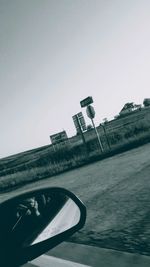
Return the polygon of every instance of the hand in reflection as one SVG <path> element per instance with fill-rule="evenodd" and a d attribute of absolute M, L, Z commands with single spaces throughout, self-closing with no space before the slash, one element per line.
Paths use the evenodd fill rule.
<path fill-rule="evenodd" d="M 38 207 L 38 202 L 34 199 L 36 198 L 30 198 L 28 199 L 27 199 L 23 201 L 21 201 L 23 202 L 19 204 L 17 208 L 17 218 L 24 216 L 28 216 L 33 215 L 40 216 L 40 213 Z"/>

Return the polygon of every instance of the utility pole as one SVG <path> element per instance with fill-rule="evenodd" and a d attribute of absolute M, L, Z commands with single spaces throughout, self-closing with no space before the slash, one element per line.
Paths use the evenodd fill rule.
<path fill-rule="evenodd" d="M 111 148 L 108 136 L 106 132 L 106 129 L 104 125 L 102 124 L 99 125 L 103 128 L 103 129 L 107 142 L 109 149 L 110 151 L 111 149 Z"/>
<path fill-rule="evenodd" d="M 98 132 L 96 127 L 95 126 L 94 120 L 91 118 L 92 123 L 93 127 L 95 130 L 98 141 L 101 152 L 103 152 L 104 149 L 103 148 L 101 140 Z"/>

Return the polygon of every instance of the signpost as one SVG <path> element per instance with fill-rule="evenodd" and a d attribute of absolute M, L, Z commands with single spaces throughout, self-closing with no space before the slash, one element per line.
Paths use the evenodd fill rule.
<path fill-rule="evenodd" d="M 93 118 L 94 120 L 95 115 L 95 111 L 93 107 L 94 106 L 88 105 L 86 109 L 87 116 L 92 120 Z"/>
<path fill-rule="evenodd" d="M 94 130 L 95 128 L 96 135 L 98 139 L 98 141 L 100 148 L 101 152 L 103 152 L 103 149 L 99 134 L 98 133 L 98 132 L 95 126 L 94 120 L 93 120 L 95 116 L 95 111 L 93 107 L 94 106 L 88 105 L 86 109 L 87 116 L 91 119 Z"/>
<path fill-rule="evenodd" d="M 82 114 L 82 112 L 81 112 L 77 114 L 72 117 L 77 131 L 77 133 L 81 134 L 82 140 L 85 147 L 85 150 L 88 157 L 88 151 L 85 139 L 83 132 L 84 128 L 86 131 L 86 126 L 84 118 Z"/>
<path fill-rule="evenodd" d="M 82 113 L 83 112 L 80 112 L 78 113 L 72 117 L 74 122 L 74 123 L 77 133 L 80 133 L 80 129 L 79 129 L 81 126 L 81 129 L 83 132 L 86 131 L 86 125 L 84 117 Z"/>
<path fill-rule="evenodd" d="M 94 106 L 89 105 L 92 103 L 93 103 L 93 98 L 90 96 L 86 98 L 81 101 L 80 102 L 81 107 L 86 107 L 86 110 L 87 116 L 91 119 L 93 127 L 95 130 L 95 131 L 98 141 L 101 152 L 103 152 L 103 148 L 102 143 L 100 139 L 100 137 L 98 133 L 97 128 L 95 126 L 94 120 L 93 120 L 95 116 L 95 111 L 93 107 Z"/>

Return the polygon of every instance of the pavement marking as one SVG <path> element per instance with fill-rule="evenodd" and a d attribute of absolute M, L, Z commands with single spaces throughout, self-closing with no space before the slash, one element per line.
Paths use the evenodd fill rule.
<path fill-rule="evenodd" d="M 21 266 L 22 267 L 36 267 L 38 266 L 34 264 L 34 265 L 31 263 L 27 263 Z"/>
<path fill-rule="evenodd" d="M 39 267 L 51 266 L 52 267 L 90 267 L 92 266 L 80 264 L 75 262 L 64 260 L 54 257 L 46 255 L 43 255 L 39 257 L 32 261 L 31 264 L 32 264 Z"/>

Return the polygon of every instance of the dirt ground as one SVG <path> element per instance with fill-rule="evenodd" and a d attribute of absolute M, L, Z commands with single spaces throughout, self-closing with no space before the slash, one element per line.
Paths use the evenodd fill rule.
<path fill-rule="evenodd" d="M 66 173 L 25 186 L 13 192 L 0 195 L 0 202 L 20 191 L 35 188 L 49 186 L 58 186 L 67 188 L 79 196 L 79 197 L 85 204 L 87 208 L 87 220 L 84 228 L 69 239 L 69 241 L 96 246 L 126 251 L 148 255 L 150 255 L 150 173 L 150 144 L 146 145 L 115 156 Z"/>

